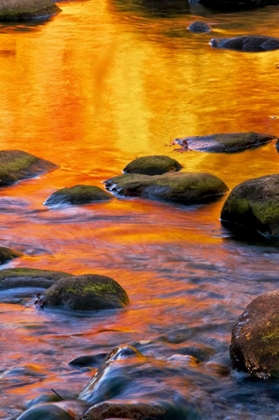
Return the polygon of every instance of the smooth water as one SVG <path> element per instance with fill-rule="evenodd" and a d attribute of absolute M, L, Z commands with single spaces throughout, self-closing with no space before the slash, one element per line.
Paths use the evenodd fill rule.
<path fill-rule="evenodd" d="M 46 209 L 42 204 L 54 190 L 79 184 L 102 185 L 102 181 L 119 174 L 128 162 L 139 156 L 161 154 L 172 156 L 184 165 L 184 170 L 208 172 L 218 175 L 231 188 L 246 179 L 279 172 L 279 156 L 273 143 L 254 150 L 230 155 L 193 152 L 179 153 L 170 143 L 177 137 L 227 132 L 253 131 L 278 135 L 279 123 L 278 51 L 262 53 L 243 53 L 214 49 L 209 46 L 210 38 L 249 34 L 278 35 L 278 7 L 269 7 L 254 11 L 225 14 L 209 11 L 192 2 L 191 8 L 181 1 L 159 3 L 142 0 L 90 0 L 58 2 L 63 12 L 46 22 L 0 25 L 0 149 L 20 149 L 60 164 L 60 169 L 35 179 L 31 179 L 1 190 L 0 204 L 1 224 L 1 244 L 23 252 L 24 256 L 1 267 L 27 267 L 65 271 L 73 274 L 96 273 L 111 276 L 125 288 L 132 303 L 124 310 L 93 314 L 87 317 L 58 312 L 36 311 L 33 305 L 37 290 L 29 290 L 29 298 L 22 298 L 26 291 L 14 289 L 0 293 L 0 346 L 1 350 L 0 379 L 1 398 L 0 419 L 16 420 L 28 401 L 54 389 L 64 396 L 69 390 L 77 396 L 95 371 L 74 368 L 68 364 L 75 357 L 109 352 L 115 345 L 135 342 L 144 355 L 163 360 L 175 354 L 201 356 L 198 369 L 185 372 L 185 380 L 194 383 L 205 419 L 279 419 L 278 383 L 269 381 L 261 382 L 238 377 L 230 368 L 229 348 L 232 326 L 247 304 L 258 295 L 278 288 L 278 247 L 234 239 L 220 224 L 219 215 L 225 198 L 215 203 L 193 208 L 138 199 L 128 200 L 115 198 L 109 203 L 54 209 Z M 192 34 L 186 27 L 196 19 L 203 19 L 214 26 L 214 34 Z M 188 388 L 170 375 L 168 381 L 187 399 Z M 138 397 L 144 399 L 139 386 Z"/>

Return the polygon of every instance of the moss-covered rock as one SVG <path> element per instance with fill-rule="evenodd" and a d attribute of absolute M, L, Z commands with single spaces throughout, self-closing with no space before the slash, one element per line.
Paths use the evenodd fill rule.
<path fill-rule="evenodd" d="M 194 21 L 196 22 L 192 22 L 188 27 L 188 30 L 194 33 L 207 33 L 212 31 L 212 27 L 206 22 L 202 21 Z"/>
<path fill-rule="evenodd" d="M 228 49 L 246 52 L 259 52 L 270 51 L 279 49 L 279 38 L 269 37 L 270 36 L 251 35 L 246 36 L 242 36 L 229 38 L 214 38 L 210 40 L 210 46 L 223 49 Z"/>
<path fill-rule="evenodd" d="M 58 166 L 49 161 L 39 158 L 33 155 L 23 151 L 17 150 L 5 150 L 0 152 L 0 186 L 6 186 L 14 183 L 21 180 L 38 176 L 39 175 L 58 168 Z"/>
<path fill-rule="evenodd" d="M 96 186 L 82 185 L 78 185 L 68 188 L 63 188 L 55 192 L 48 197 L 44 203 L 45 206 L 53 207 L 69 205 L 79 205 L 102 201 L 107 201 L 112 199 L 112 196 L 105 191 L 100 188 Z"/>
<path fill-rule="evenodd" d="M 217 199 L 228 191 L 228 188 L 222 180 L 212 174 L 204 173 L 169 173 L 163 175 L 151 176 L 139 174 L 126 174 L 109 179 L 105 182 L 106 188 L 112 192 L 128 197 L 141 197 L 151 199 L 182 203 L 188 205 L 209 202 Z"/>
<path fill-rule="evenodd" d="M 258 297 L 249 304 L 243 313 L 239 318 L 233 328 L 230 352 L 233 368 L 246 371 L 255 376 L 260 378 L 279 377 L 279 313 L 278 309 L 279 305 L 279 290 L 264 294 Z"/>
<path fill-rule="evenodd" d="M 86 275 L 68 277 L 59 280 L 48 289 L 44 293 L 41 298 L 47 307 L 63 307 L 66 309 L 86 311 L 87 310 L 98 310 L 119 308 L 123 308 L 129 303 L 129 299 L 124 289 L 113 279 L 106 276 L 90 274 L 84 274 Z"/>
<path fill-rule="evenodd" d="M 152 156 L 148 156 L 140 157 L 136 159 L 131 162 L 124 168 L 123 173 L 133 173 L 151 175 L 160 175 L 167 172 L 178 171 L 182 170 L 182 165 L 177 161 L 167 156 L 161 155 L 156 155 Z"/>
<path fill-rule="evenodd" d="M 16 268 L 6 269 L 0 270 L 0 289 L 7 289 L 21 287 L 28 287 L 49 288 L 53 284 L 59 279 L 70 276 L 70 274 L 65 272 L 45 270 L 29 268 L 21 267 L 23 268 Z"/>
<path fill-rule="evenodd" d="M 272 239 L 279 237 L 279 175 L 275 174 L 248 180 L 236 186 L 230 193 L 222 208 L 221 215 L 221 220 L 222 224 L 236 232 L 243 231 L 258 233 L 266 238 Z"/>
<path fill-rule="evenodd" d="M 0 21 L 14 21 L 27 20 L 35 18 L 46 18 L 55 14 L 62 10 L 51 0 L 1 0 L 0 5 Z"/>
<path fill-rule="evenodd" d="M 23 254 L 15 250 L 5 247 L 0 247 L 0 264 L 3 264 L 10 260 L 14 259 L 19 257 Z"/>
<path fill-rule="evenodd" d="M 240 152 L 247 149 L 257 148 L 270 142 L 278 138 L 269 134 L 265 134 L 250 132 L 245 132 L 243 133 L 237 133 L 215 134 L 204 136 L 199 136 L 180 138 L 175 139 L 173 143 L 180 145 L 182 149 L 187 150 L 193 150 L 205 152 L 220 153 L 231 153 Z"/>

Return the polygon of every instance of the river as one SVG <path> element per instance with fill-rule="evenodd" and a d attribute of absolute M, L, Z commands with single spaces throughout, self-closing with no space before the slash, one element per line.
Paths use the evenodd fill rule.
<path fill-rule="evenodd" d="M 128 293 L 131 304 L 124 310 L 85 317 L 47 311 L 38 311 L 33 307 L 35 291 L 30 290 L 29 298 L 19 299 L 20 291 L 1 292 L 0 359 L 1 396 L 0 419 L 15 420 L 24 409 L 27 401 L 55 388 L 62 394 L 69 388 L 78 395 L 92 375 L 92 371 L 74 368 L 68 363 L 75 357 L 109 352 L 116 345 L 136 342 L 144 355 L 161 359 L 177 354 L 191 354 L 191 349 L 200 349 L 205 356 L 191 380 L 197 383 L 199 395 L 204 402 L 205 418 L 225 420 L 279 418 L 278 383 L 274 381 L 253 381 L 237 376 L 231 369 L 229 350 L 232 326 L 249 302 L 258 295 L 278 288 L 278 247 L 233 238 L 221 225 L 219 218 L 225 197 L 214 203 L 193 207 L 136 199 L 113 198 L 110 202 L 49 210 L 41 203 L 58 188 L 82 184 L 102 186 L 103 181 L 120 173 L 129 162 L 139 156 L 158 154 L 171 156 L 179 161 L 186 171 L 209 172 L 218 176 L 231 188 L 246 179 L 279 172 L 279 157 L 273 142 L 259 149 L 233 154 L 213 154 L 192 151 L 181 153 L 171 144 L 173 138 L 216 133 L 250 131 L 278 135 L 279 125 L 278 51 L 262 53 L 244 53 L 214 49 L 209 44 L 210 38 L 247 34 L 278 35 L 278 8 L 274 6 L 252 11 L 233 13 L 214 12 L 192 3 L 191 8 L 181 1 L 163 3 L 134 0 L 59 1 L 62 12 L 46 22 L 0 24 L 0 149 L 20 149 L 58 164 L 60 169 L 0 190 L 1 244 L 23 252 L 24 256 L 0 267 L 26 267 L 64 271 L 74 274 L 96 273 L 114 277 Z M 186 27 L 196 19 L 204 19 L 214 27 L 214 34 L 193 34 Z M 180 394 L 187 396 L 187 389 L 181 384 Z M 209 379 L 203 383 L 204 374 Z"/>

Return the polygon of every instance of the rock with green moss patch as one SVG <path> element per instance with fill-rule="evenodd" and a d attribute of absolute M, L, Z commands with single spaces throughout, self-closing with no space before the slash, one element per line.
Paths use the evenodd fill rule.
<path fill-rule="evenodd" d="M 279 377 L 279 313 L 278 309 L 279 305 L 279 290 L 261 295 L 252 301 L 247 307 L 234 326 L 232 332 L 232 339 L 230 348 L 230 352 L 233 368 L 248 372 L 254 376 L 265 379 L 269 377 Z"/>
<path fill-rule="evenodd" d="M 15 258 L 22 256 L 22 253 L 19 252 L 15 250 L 5 247 L 0 247 L 0 264 L 3 264 Z"/>
<path fill-rule="evenodd" d="M 221 220 L 222 224 L 237 233 L 250 232 L 256 233 L 268 239 L 274 239 L 279 238 L 279 175 L 269 175 L 245 181 L 234 188 L 230 193 L 222 208 L 221 215 Z"/>
<path fill-rule="evenodd" d="M 167 172 L 179 171 L 182 169 L 182 165 L 178 161 L 167 156 L 161 155 L 156 155 L 152 156 L 148 156 L 140 157 L 136 159 L 131 162 L 124 168 L 123 173 L 133 173 L 151 175 L 160 175 Z"/>
<path fill-rule="evenodd" d="M 16 21 L 27 20 L 35 18 L 47 18 L 61 11 L 61 9 L 51 0 L 1 0 L 0 5 L 0 21 Z"/>
<path fill-rule="evenodd" d="M 215 134 L 204 136 L 199 136 L 180 138 L 175 139 L 172 143 L 180 145 L 183 150 L 194 150 L 203 152 L 222 153 L 231 153 L 240 152 L 247 149 L 251 149 L 259 147 L 272 141 L 278 138 L 269 134 L 265 134 L 250 132 L 246 132 L 244 133 L 237 133 Z"/>
<path fill-rule="evenodd" d="M 93 274 L 87 274 L 83 275 L 70 277 L 59 280 L 48 289 L 46 290 L 41 298 L 45 303 L 46 307 L 62 307 L 66 309 L 86 311 L 120 308 L 124 307 L 129 303 L 129 299 L 125 290 L 112 278 L 105 276 Z"/>
<path fill-rule="evenodd" d="M 38 176 L 39 175 L 53 170 L 58 168 L 58 166 L 49 161 L 39 158 L 33 155 L 23 151 L 17 150 L 5 150 L 0 152 L 0 186 L 6 186 L 14 183 L 18 181 Z"/>
<path fill-rule="evenodd" d="M 72 205 L 76 205 L 89 204 L 94 202 L 107 201 L 112 199 L 111 195 L 99 187 L 95 186 L 83 185 L 78 185 L 68 188 L 63 188 L 55 192 L 48 197 L 44 203 L 45 206 L 54 207 Z"/>
<path fill-rule="evenodd" d="M 59 279 L 64 278 L 70 276 L 70 274 L 65 272 L 47 270 L 37 269 L 23 267 L 21 268 L 16 268 L 6 269 L 0 270 L 0 289 L 7 289 L 14 288 L 29 287 L 48 288 L 52 285 Z"/>
<path fill-rule="evenodd" d="M 191 205 L 213 201 L 219 198 L 227 192 L 228 188 L 224 182 L 214 175 L 206 173 L 195 173 L 189 172 L 187 173 L 168 173 L 163 175 L 151 176 L 139 174 L 126 174 L 109 179 L 105 182 L 106 188 L 112 192 L 122 196 L 131 197 L 137 197 L 174 202 Z"/>

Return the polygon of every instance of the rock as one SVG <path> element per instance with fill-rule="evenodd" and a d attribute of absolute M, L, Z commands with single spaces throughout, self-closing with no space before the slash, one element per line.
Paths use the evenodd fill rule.
<path fill-rule="evenodd" d="M 279 207 L 278 203 L 279 189 L 279 175 L 274 175 L 269 175 L 245 181 L 233 188 L 223 206 L 221 213 L 221 221 L 223 225 L 229 228 L 237 233 L 250 232 L 262 235 L 269 240 L 279 236 Z"/>
<path fill-rule="evenodd" d="M 230 11 L 234 11 L 257 8 L 262 7 L 268 5 L 274 5 L 279 4 L 279 0 L 199 0 L 199 3 L 205 6 L 215 9 L 225 10 Z"/>
<path fill-rule="evenodd" d="M 249 35 L 247 36 L 242 36 L 230 38 L 214 38 L 210 40 L 210 45 L 213 47 L 225 49 L 229 49 L 246 52 L 259 52 L 270 51 L 279 49 L 279 38 L 275 38 L 267 36 L 253 35 Z"/>
<path fill-rule="evenodd" d="M 207 33 L 212 31 L 212 27 L 207 23 L 203 21 L 195 21 L 188 26 L 188 30 L 194 33 Z"/>
<path fill-rule="evenodd" d="M 20 288 L 25 287 L 30 287 L 47 288 L 54 284 L 58 279 L 63 278 L 70 276 L 70 274 L 65 272 L 54 271 L 37 269 L 29 268 L 25 268 L 18 268 L 6 269 L 0 270 L 0 289 Z"/>
<path fill-rule="evenodd" d="M 0 186 L 6 186 L 14 183 L 21 180 L 38 176 L 39 175 L 58 168 L 58 166 L 46 160 L 37 157 L 25 152 L 17 150 L 7 150 L 3 151 L 0 151 Z"/>
<path fill-rule="evenodd" d="M 150 199 L 182 203 L 182 204 L 191 205 L 212 201 L 217 199 L 228 191 L 228 188 L 223 181 L 213 175 L 206 173 L 189 173 L 175 173 L 153 176 L 138 174 L 126 174 L 109 179 L 105 183 L 107 189 L 114 193 L 128 197 L 140 197 Z"/>
<path fill-rule="evenodd" d="M 0 21 L 16 21 L 27 20 L 35 18 L 47 18 L 61 11 L 61 9 L 51 0 L 2 0 L 0 4 Z"/>
<path fill-rule="evenodd" d="M 177 161 L 167 156 L 155 155 L 153 156 L 147 156 L 138 158 L 129 163 L 123 170 L 124 173 L 133 173 L 151 175 L 160 175 L 167 172 L 178 171 L 182 170 L 182 165 Z"/>
<path fill-rule="evenodd" d="M 238 152 L 242 151 L 246 149 L 256 148 L 277 139 L 275 136 L 267 134 L 263 134 L 251 132 L 246 132 L 244 133 L 211 134 L 213 135 L 188 137 L 175 139 L 173 142 L 175 144 L 179 144 L 183 149 L 188 150 L 193 150 L 206 152 L 219 153 L 229 153 Z"/>
<path fill-rule="evenodd" d="M 49 196 L 43 204 L 50 207 L 55 207 L 69 205 L 79 205 L 102 201 L 107 201 L 112 199 L 111 195 L 97 186 L 81 185 L 77 185 L 70 188 L 63 188 L 55 192 Z"/>
<path fill-rule="evenodd" d="M 167 410 L 163 407 L 141 403 L 123 403 L 103 402 L 92 407 L 85 413 L 81 420 L 105 420 L 110 418 L 123 419 L 144 420 L 148 419 L 149 420 L 162 420 L 166 419 L 166 414 Z"/>
<path fill-rule="evenodd" d="M 100 353 L 102 354 L 92 355 L 79 356 L 71 360 L 68 364 L 74 367 L 79 367 L 77 368 L 86 367 L 95 367 L 93 368 L 99 367 L 104 360 L 107 355 L 108 354 Z"/>
<path fill-rule="evenodd" d="M 29 409 L 22 414 L 17 420 L 77 420 L 81 418 L 81 417 L 88 408 L 88 404 L 84 402 L 76 400 L 71 401 L 65 401 L 49 403 L 45 403 L 34 406 Z"/>
<path fill-rule="evenodd" d="M 23 255 L 19 252 L 6 247 L 0 247 L 0 264 L 3 264 L 10 260 L 15 259 L 13 258 L 17 258 Z"/>
<path fill-rule="evenodd" d="M 279 313 L 278 309 L 279 305 L 279 290 L 261 295 L 253 300 L 247 307 L 234 326 L 232 332 L 232 337 L 230 349 L 230 354 L 233 367 L 248 372 L 254 376 L 265 379 L 269 377 L 279 377 Z"/>
<path fill-rule="evenodd" d="M 99 310 L 121 308 L 125 307 L 129 302 L 127 294 L 125 291 L 116 281 L 109 277 L 95 274 L 84 274 L 86 275 L 74 276 L 60 279 L 44 292 L 41 298 L 47 307 L 63 307 L 67 309 L 85 311 Z"/>

